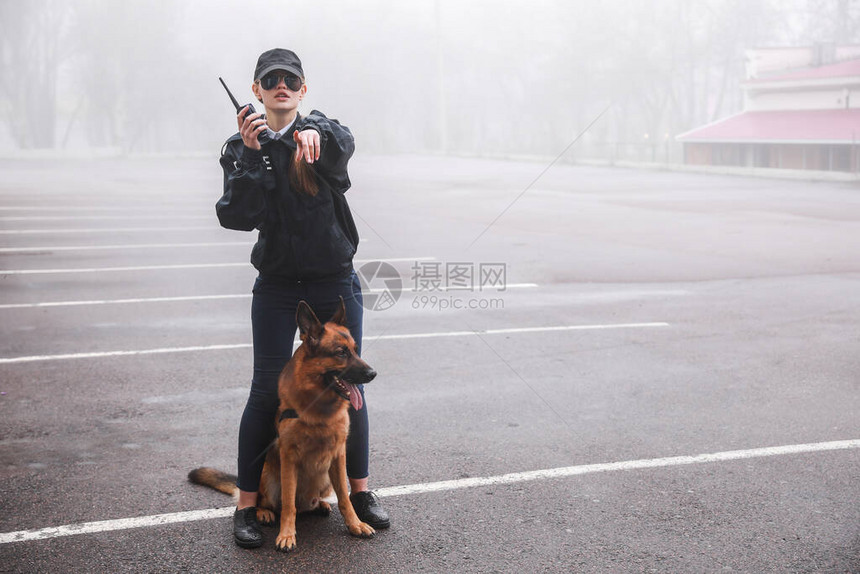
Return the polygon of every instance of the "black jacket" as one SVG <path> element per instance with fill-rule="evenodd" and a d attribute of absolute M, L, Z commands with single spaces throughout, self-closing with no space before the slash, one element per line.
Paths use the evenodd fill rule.
<path fill-rule="evenodd" d="M 347 172 L 347 164 L 354 151 L 354 139 L 348 128 L 314 110 L 306 117 L 298 116 L 292 127 L 282 138 L 263 144 L 261 150 L 247 149 L 238 133 L 229 138 L 222 149 L 220 162 L 224 172 L 224 193 L 215 206 L 220 223 L 225 228 L 246 231 L 259 230 L 258 239 L 251 252 L 251 263 L 263 274 L 299 281 L 322 281 L 347 276 L 352 270 L 352 260 L 359 242 L 358 233 L 344 194 L 351 185 Z M 292 169 L 290 151 L 296 149 L 292 132 L 313 129 L 320 133 L 321 148 L 320 158 L 311 165 L 317 177 L 319 192 L 314 196 L 290 189 L 288 170 Z"/>

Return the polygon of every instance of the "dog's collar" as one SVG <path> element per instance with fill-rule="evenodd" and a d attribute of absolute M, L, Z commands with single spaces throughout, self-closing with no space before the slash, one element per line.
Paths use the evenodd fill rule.
<path fill-rule="evenodd" d="M 278 423 L 286 419 L 296 419 L 300 417 L 295 409 L 285 409 L 281 414 L 279 418 Z"/>

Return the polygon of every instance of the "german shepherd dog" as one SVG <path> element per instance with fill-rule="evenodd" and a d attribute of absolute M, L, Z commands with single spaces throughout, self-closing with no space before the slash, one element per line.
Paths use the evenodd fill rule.
<path fill-rule="evenodd" d="M 297 512 L 309 512 L 325 516 L 330 515 L 331 507 L 324 499 L 334 490 L 340 511 L 351 535 L 370 538 L 376 531 L 357 517 L 348 494 L 345 447 L 349 426 L 348 409 L 351 403 L 357 411 L 362 405 L 362 397 L 355 385 L 370 382 L 377 373 L 356 354 L 356 344 L 346 326 L 346 312 L 342 298 L 341 305 L 331 320 L 323 325 L 305 301 L 300 302 L 297 309 L 297 321 L 302 342 L 282 371 L 278 385 L 280 404 L 276 421 L 278 437 L 266 454 L 258 496 L 257 521 L 268 526 L 274 524 L 276 514 L 280 512 L 280 529 L 276 541 L 276 549 L 289 552 L 296 547 L 295 519 Z M 238 491 L 234 477 L 218 470 L 204 467 L 192 470 L 187 478 L 191 481 L 237 497 Z"/>

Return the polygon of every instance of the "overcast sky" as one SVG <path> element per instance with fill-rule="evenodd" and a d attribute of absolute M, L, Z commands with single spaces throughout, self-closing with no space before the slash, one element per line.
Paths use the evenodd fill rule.
<path fill-rule="evenodd" d="M 855 41 L 856 0 L 632 0 L 594 1 L 424 0 L 401 2 L 391 0 L 290 2 L 266 0 L 164 0 L 159 2 L 94 0 L 2 0 L 0 17 L 4 127 L 0 134 L 0 151 L 25 147 L 88 148 L 112 147 L 130 153 L 215 150 L 236 129 L 233 109 L 216 78 L 222 75 L 242 102 L 251 101 L 250 83 L 257 55 L 272 46 L 294 49 L 303 60 L 309 91 L 301 113 L 317 108 L 351 126 L 362 149 L 371 152 L 443 152 L 477 154 L 555 154 L 607 105 L 611 111 L 591 130 L 581 145 L 595 149 L 610 142 L 640 141 L 645 133 L 666 138 L 740 109 L 745 49 L 768 45 L 802 45 L 817 41 Z"/>

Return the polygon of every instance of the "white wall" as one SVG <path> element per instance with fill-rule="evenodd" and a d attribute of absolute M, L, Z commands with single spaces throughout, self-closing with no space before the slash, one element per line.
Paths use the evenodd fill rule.
<path fill-rule="evenodd" d="M 800 47 L 798 48 L 776 48 L 754 49 L 746 50 L 746 65 L 747 79 L 753 79 L 762 77 L 772 74 L 776 71 L 804 67 L 810 65 L 812 60 L 812 47 Z"/>
<path fill-rule="evenodd" d="M 846 107 L 846 97 L 850 96 L 848 100 L 850 108 L 860 108 L 860 83 L 856 83 L 851 89 L 837 88 L 810 90 L 802 90 L 771 92 L 747 92 L 745 96 L 744 109 L 748 111 L 788 110 L 829 109 L 841 109 Z"/>
<path fill-rule="evenodd" d="M 860 58 L 860 45 L 829 46 L 819 46 L 767 48 L 745 50 L 747 79 L 764 78 L 771 75 L 775 75 L 782 71 L 806 67 L 814 64 L 816 49 L 830 54 L 833 61 L 831 63 Z"/>

